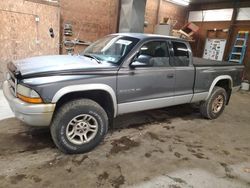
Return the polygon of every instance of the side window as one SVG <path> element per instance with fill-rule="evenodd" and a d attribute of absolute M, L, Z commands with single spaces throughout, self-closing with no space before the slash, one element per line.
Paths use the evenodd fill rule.
<path fill-rule="evenodd" d="M 186 45 L 187 44 L 185 44 L 181 42 L 172 42 L 173 50 L 174 52 L 173 57 L 173 61 L 171 63 L 172 66 L 189 66 L 189 54 L 188 49 Z"/>
<path fill-rule="evenodd" d="M 163 67 L 170 66 L 169 63 L 169 53 L 167 43 L 164 41 L 154 41 L 146 43 L 140 48 L 140 54 L 136 61 L 137 64 L 141 66 L 152 67 Z"/>

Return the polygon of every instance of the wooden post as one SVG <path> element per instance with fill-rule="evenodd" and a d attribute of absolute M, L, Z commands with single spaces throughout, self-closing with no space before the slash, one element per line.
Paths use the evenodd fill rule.
<path fill-rule="evenodd" d="M 160 11 L 162 0 L 158 0 L 157 12 L 156 17 L 156 24 L 155 25 L 159 24 L 160 23 L 159 19 L 160 15 Z"/>
<path fill-rule="evenodd" d="M 229 54 L 231 49 L 230 48 L 231 41 L 235 38 L 232 36 L 234 28 L 234 24 L 236 20 L 238 14 L 238 10 L 237 5 L 238 5 L 237 0 L 234 1 L 233 9 L 233 13 L 229 28 L 228 34 L 227 36 L 227 40 L 224 54 L 223 59 L 224 60 L 228 60 Z"/>

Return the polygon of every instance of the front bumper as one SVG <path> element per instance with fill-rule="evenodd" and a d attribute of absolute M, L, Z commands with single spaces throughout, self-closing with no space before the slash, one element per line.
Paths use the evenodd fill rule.
<path fill-rule="evenodd" d="M 9 104 L 11 109 L 17 118 L 29 125 L 34 126 L 49 126 L 51 122 L 53 114 L 55 108 L 55 104 L 32 104 L 24 102 L 17 98 L 11 93 L 9 84 L 6 80 L 3 85 L 3 92 Z"/>

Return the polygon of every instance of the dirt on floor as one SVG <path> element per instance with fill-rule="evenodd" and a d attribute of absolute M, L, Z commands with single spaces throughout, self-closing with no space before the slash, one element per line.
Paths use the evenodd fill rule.
<path fill-rule="evenodd" d="M 110 131 L 103 142 L 91 152 L 79 155 L 66 155 L 57 150 L 53 143 L 48 128 L 30 128 L 14 118 L 7 119 L 0 121 L 0 187 L 57 187 L 62 188 L 67 187 L 116 187 L 167 187 L 171 188 L 194 187 L 250 187 L 250 94 L 241 92 L 234 95 L 222 116 L 215 120 L 206 120 L 200 117 L 199 111 L 195 106 L 185 105 L 124 115 L 117 118 L 114 123 L 115 128 Z"/>

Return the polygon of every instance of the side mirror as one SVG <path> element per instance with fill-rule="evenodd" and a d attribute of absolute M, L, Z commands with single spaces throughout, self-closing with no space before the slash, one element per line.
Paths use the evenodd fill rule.
<path fill-rule="evenodd" d="M 134 68 L 139 67 L 145 67 L 146 65 L 147 64 L 137 61 L 133 61 L 130 65 L 130 67 L 134 69 Z"/>
<path fill-rule="evenodd" d="M 139 67 L 147 67 L 148 65 L 147 60 L 148 58 L 143 55 L 139 52 L 138 51 L 132 60 L 131 64 L 130 62 L 130 67 L 134 69 L 134 68 Z"/>
<path fill-rule="evenodd" d="M 140 51 L 137 51 L 133 58 L 132 57 L 132 62 L 134 62 L 138 59 L 140 55 Z"/>
<path fill-rule="evenodd" d="M 140 55 L 140 53 L 138 50 L 132 59 L 130 65 L 131 68 L 135 68 L 139 62 L 137 61 Z"/>

